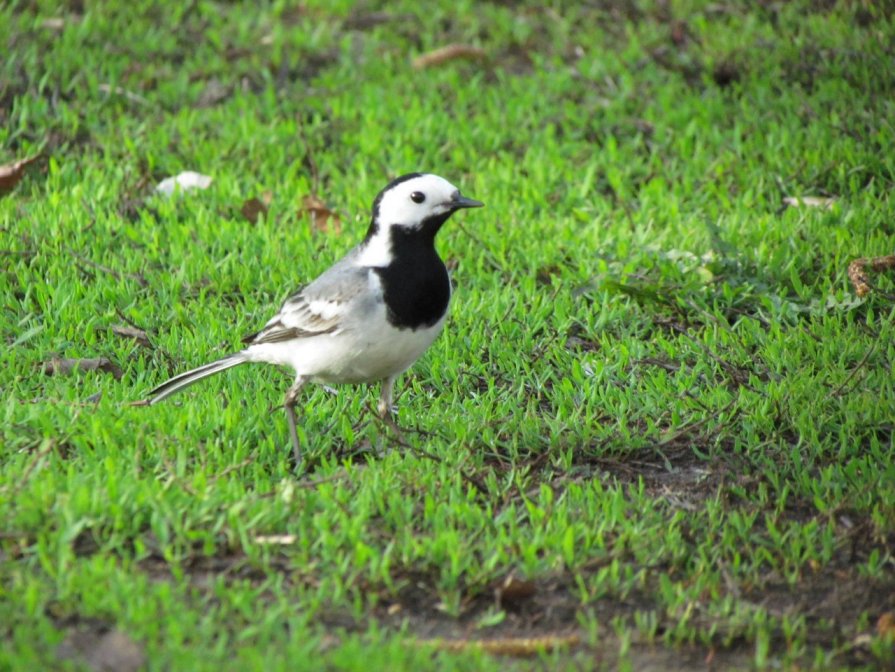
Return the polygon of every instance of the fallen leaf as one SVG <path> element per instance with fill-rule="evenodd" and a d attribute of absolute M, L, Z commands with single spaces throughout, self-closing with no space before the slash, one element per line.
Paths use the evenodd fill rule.
<path fill-rule="evenodd" d="M 68 375 L 76 371 L 100 371 L 111 374 L 117 381 L 121 378 L 123 374 L 119 366 L 107 358 L 103 357 L 82 359 L 53 357 L 50 361 L 44 363 L 43 372 L 47 375 Z"/>
<path fill-rule="evenodd" d="M 341 224 L 339 216 L 326 205 L 323 201 L 313 194 L 303 197 L 301 212 L 308 214 L 311 224 L 313 230 L 324 231 L 329 230 L 337 234 L 341 233 Z"/>
<path fill-rule="evenodd" d="M 683 46 L 688 40 L 690 36 L 690 30 L 688 24 L 682 20 L 676 20 L 671 23 L 671 39 L 674 44 L 679 47 Z"/>
<path fill-rule="evenodd" d="M 870 292 L 870 288 L 867 274 L 865 270 L 865 259 L 858 259 L 850 263 L 847 272 L 850 280 L 858 297 L 862 297 L 866 295 Z"/>
<path fill-rule="evenodd" d="M 484 49 L 475 46 L 459 44 L 451 44 L 426 53 L 414 59 L 411 66 L 415 69 L 422 69 L 458 59 L 478 61 L 483 61 L 487 60 L 487 54 Z"/>
<path fill-rule="evenodd" d="M 187 191 L 197 189 L 205 189 L 209 187 L 212 182 L 212 178 L 208 176 L 192 171 L 184 171 L 175 176 L 164 179 L 155 187 L 156 191 L 167 196 L 172 195 L 178 187 L 182 191 Z"/>
<path fill-rule="evenodd" d="M 867 295 L 872 290 L 867 272 L 868 267 L 875 272 L 879 272 L 895 268 L 895 255 L 888 255 L 879 257 L 856 259 L 850 263 L 847 272 L 856 294 L 860 297 Z"/>
<path fill-rule="evenodd" d="M 4 195 L 12 190 L 21 180 L 27 167 L 41 158 L 40 154 L 9 164 L 0 166 L 0 195 Z"/>
<path fill-rule="evenodd" d="M 420 640 L 416 643 L 420 646 L 433 646 L 443 651 L 458 652 L 476 650 L 495 655 L 518 657 L 529 657 L 554 651 L 558 649 L 575 646 L 580 643 L 580 638 L 576 635 L 546 635 L 541 637 L 529 638 L 515 637 L 475 640 L 466 639 L 460 640 Z"/>
<path fill-rule="evenodd" d="M 297 538 L 296 535 L 290 534 L 279 534 L 275 535 L 260 535 L 255 538 L 255 543 L 263 545 L 290 545 L 296 542 Z"/>
<path fill-rule="evenodd" d="M 877 633 L 880 637 L 895 641 L 895 612 L 890 612 L 892 611 L 881 614 L 877 621 L 876 626 Z"/>
<path fill-rule="evenodd" d="M 41 27 L 45 29 L 57 32 L 61 32 L 65 26 L 65 19 L 62 17 L 48 17 L 41 22 Z"/>
<path fill-rule="evenodd" d="M 214 106 L 226 99 L 231 95 L 231 87 L 227 86 L 217 79 L 213 78 L 207 82 L 206 86 L 200 94 L 195 105 L 198 108 L 206 108 Z"/>
<path fill-rule="evenodd" d="M 151 345 L 148 335 L 144 330 L 134 327 L 126 325 L 115 325 L 111 327 L 111 331 L 116 335 L 126 338 L 130 338 L 136 341 L 145 347 L 150 347 Z"/>
<path fill-rule="evenodd" d="M 68 634 L 64 641 L 57 647 L 56 654 L 61 660 L 77 660 L 94 672 L 137 672 L 146 664 L 146 658 L 143 648 L 122 631 L 115 629 L 100 633 L 95 629 L 82 629 Z"/>
<path fill-rule="evenodd" d="M 253 197 L 245 201 L 241 208 L 241 213 L 251 224 L 255 224 L 261 215 L 266 215 L 269 209 L 269 206 L 272 201 L 272 192 L 266 191 L 259 197 Z"/>
<path fill-rule="evenodd" d="M 798 197 L 785 197 L 782 202 L 791 207 L 813 207 L 831 210 L 837 199 L 833 198 L 810 196 L 800 196 Z"/>
<path fill-rule="evenodd" d="M 520 579 L 511 573 L 494 588 L 495 599 L 500 606 L 517 606 L 522 602 L 531 598 L 537 593 L 537 586 L 533 581 Z"/>
<path fill-rule="evenodd" d="M 867 633 L 860 633 L 854 637 L 852 641 L 852 645 L 858 647 L 864 647 L 868 646 L 872 643 L 873 639 L 871 635 Z"/>

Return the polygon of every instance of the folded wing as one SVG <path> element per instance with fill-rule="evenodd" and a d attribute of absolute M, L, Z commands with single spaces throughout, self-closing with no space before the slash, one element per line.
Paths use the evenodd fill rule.
<path fill-rule="evenodd" d="M 286 299 L 278 313 L 259 331 L 243 338 L 242 343 L 249 345 L 272 343 L 336 333 L 344 327 L 346 316 L 354 303 L 368 291 L 370 280 L 370 270 L 366 268 L 347 266 L 332 268 L 306 287 L 302 288 Z"/>

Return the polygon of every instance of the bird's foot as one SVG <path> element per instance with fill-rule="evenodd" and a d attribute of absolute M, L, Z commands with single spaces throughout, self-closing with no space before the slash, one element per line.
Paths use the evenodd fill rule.
<path fill-rule="evenodd" d="M 384 419 L 389 416 L 396 417 L 398 413 L 398 409 L 397 405 L 388 404 L 380 400 L 377 405 L 376 412 L 380 419 Z"/>
<path fill-rule="evenodd" d="M 376 419 L 390 429 L 393 433 L 398 444 L 404 447 L 408 447 L 409 445 L 396 421 L 397 415 L 397 408 L 392 406 L 386 406 L 380 402 L 377 406 L 375 414 Z"/>
<path fill-rule="evenodd" d="M 396 416 L 389 413 L 380 419 L 393 432 L 399 445 L 406 447 L 410 445 L 401 429 L 396 422 Z"/>

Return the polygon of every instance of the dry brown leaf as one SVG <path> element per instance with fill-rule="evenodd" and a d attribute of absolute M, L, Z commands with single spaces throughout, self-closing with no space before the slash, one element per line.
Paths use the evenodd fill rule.
<path fill-rule="evenodd" d="M 103 357 L 82 359 L 53 357 L 50 361 L 44 363 L 43 370 L 46 375 L 68 375 L 76 371 L 100 371 L 111 374 L 117 380 L 121 378 L 123 374 L 119 366 L 107 358 Z"/>
<path fill-rule="evenodd" d="M 330 231 L 337 234 L 341 233 L 341 222 L 338 214 L 333 211 L 319 198 L 315 195 L 309 194 L 302 199 L 301 213 L 307 214 L 311 222 L 312 230 L 321 231 Z"/>
<path fill-rule="evenodd" d="M 127 325 L 115 325 L 111 327 L 111 331 L 116 335 L 126 338 L 130 338 L 136 341 L 141 345 L 145 347 L 150 347 L 151 345 L 148 335 L 144 330 Z"/>
<path fill-rule="evenodd" d="M 881 637 L 891 640 L 895 640 L 895 612 L 890 612 L 892 611 L 881 614 L 877 621 L 876 626 L 877 634 Z"/>
<path fill-rule="evenodd" d="M 40 159 L 41 155 L 38 154 L 10 164 L 0 166 L 0 195 L 4 195 L 12 190 L 21 180 L 27 167 Z"/>
<path fill-rule="evenodd" d="M 537 586 L 533 581 L 520 579 L 511 573 L 494 589 L 495 599 L 502 606 L 515 606 L 522 602 L 531 598 L 537 593 Z"/>
<path fill-rule="evenodd" d="M 225 100 L 231 95 L 231 88 L 215 78 L 213 78 L 207 82 L 205 87 L 198 97 L 195 106 L 198 108 L 205 108 L 212 107 Z"/>
<path fill-rule="evenodd" d="M 146 657 L 142 646 L 119 630 L 113 629 L 106 632 L 86 628 L 69 634 L 56 650 L 57 656 L 63 660 L 75 660 L 85 665 L 89 669 L 96 672 L 136 672 L 145 666 Z"/>
<path fill-rule="evenodd" d="M 690 38 L 690 30 L 688 24 L 682 20 L 676 20 L 671 22 L 671 39 L 674 44 L 679 47 L 684 46 Z"/>
<path fill-rule="evenodd" d="M 250 198 L 244 202 L 241 208 L 241 213 L 246 220 L 253 224 L 257 222 L 261 215 L 266 215 L 269 209 L 269 206 L 272 201 L 272 192 L 266 191 L 259 196 Z"/>
<path fill-rule="evenodd" d="M 870 292 L 870 287 L 868 283 L 868 277 L 865 271 L 865 266 L 866 260 L 861 259 L 850 262 L 847 272 L 850 280 L 858 297 L 862 297 L 866 295 Z"/>
<path fill-rule="evenodd" d="M 549 653 L 558 649 L 579 645 L 580 639 L 577 635 L 547 635 L 542 637 L 528 638 L 505 638 L 474 640 L 421 640 L 417 643 L 421 646 L 433 646 L 441 650 L 452 652 L 457 652 L 473 650 L 480 650 L 488 654 L 518 657 L 531 657 L 545 652 Z"/>
<path fill-rule="evenodd" d="M 791 207 L 810 207 L 821 208 L 829 210 L 833 207 L 837 199 L 833 198 L 810 196 L 799 196 L 797 197 L 785 197 L 782 202 Z"/>
<path fill-rule="evenodd" d="M 875 272 L 879 272 L 890 269 L 895 268 L 895 255 L 889 255 L 873 258 L 862 258 L 852 261 L 849 266 L 847 272 L 856 294 L 860 297 L 867 295 L 871 289 L 867 272 L 868 267 Z"/>
<path fill-rule="evenodd" d="M 484 49 L 472 45 L 456 44 L 451 44 L 426 53 L 414 59 L 411 66 L 415 69 L 422 69 L 438 65 L 453 60 L 461 59 L 465 60 L 482 61 L 487 60 L 487 54 Z"/>

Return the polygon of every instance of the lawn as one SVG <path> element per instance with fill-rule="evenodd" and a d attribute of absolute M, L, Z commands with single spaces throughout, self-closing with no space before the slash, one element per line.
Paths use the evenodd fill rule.
<path fill-rule="evenodd" d="M 35 158 L 0 180 L 0 390 L 0 670 L 486 669 L 877 669 L 895 666 L 895 272 L 881 267 L 861 294 L 848 279 L 851 261 L 895 254 L 895 18 L 891 4 L 856 0 L 773 2 L 395 2 L 217 3 L 13 2 L 0 6 L 0 166 Z M 281 401 L 291 374 L 263 365 L 231 370 L 155 407 L 132 405 L 167 377 L 233 351 L 271 316 L 283 299 L 354 245 L 366 232 L 373 197 L 391 178 L 416 169 L 441 174 L 488 207 L 455 215 L 438 238 L 456 287 L 446 332 L 397 386 L 401 435 L 374 420 L 375 388 L 310 389 L 300 404 L 306 471 L 295 473 Z M 212 177 L 210 187 L 163 196 L 154 186 L 187 169 Z"/>

